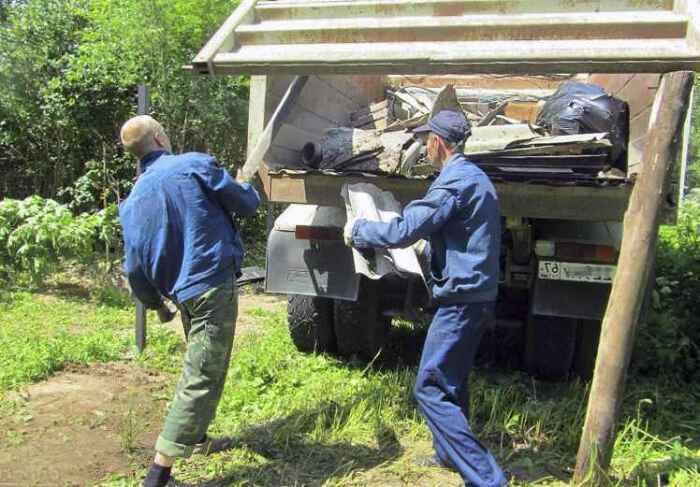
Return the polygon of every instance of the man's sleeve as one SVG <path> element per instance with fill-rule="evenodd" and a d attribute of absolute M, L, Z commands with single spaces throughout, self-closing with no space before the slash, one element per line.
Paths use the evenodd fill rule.
<path fill-rule="evenodd" d="M 161 306 L 162 298 L 160 294 L 152 285 L 146 277 L 141 266 L 137 262 L 136 258 L 131 251 L 127 250 L 124 268 L 131 290 L 134 296 L 149 309 L 157 309 Z"/>
<path fill-rule="evenodd" d="M 207 166 L 202 177 L 210 193 L 212 193 L 221 206 L 228 212 L 243 216 L 253 216 L 260 204 L 260 197 L 258 193 L 252 185 L 248 183 L 240 183 L 234 180 L 227 171 L 212 160 Z"/>
<path fill-rule="evenodd" d="M 458 205 L 456 197 L 449 191 L 444 189 L 434 189 L 429 191 L 423 199 L 411 203 L 405 208 L 401 217 L 394 218 L 391 222 L 372 222 L 365 220 L 358 220 L 353 227 L 352 236 L 352 244 L 358 248 L 399 248 L 408 246 L 420 239 L 425 238 L 441 228 L 456 212 Z"/>

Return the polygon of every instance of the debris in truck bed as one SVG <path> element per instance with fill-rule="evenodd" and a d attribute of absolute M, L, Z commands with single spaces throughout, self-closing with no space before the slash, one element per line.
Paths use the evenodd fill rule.
<path fill-rule="evenodd" d="M 385 92 L 387 97 L 349 115 L 350 127 L 336 127 L 326 130 L 320 139 L 309 139 L 302 151 L 303 168 L 334 174 L 352 173 L 393 175 L 411 178 L 422 178 L 434 175 L 434 169 L 426 158 L 425 137 L 414 136 L 410 130 L 427 122 L 430 116 L 445 109 L 462 111 L 472 122 L 472 130 L 464 149 L 465 154 L 489 174 L 498 179 L 515 181 L 545 179 L 554 182 L 565 181 L 591 185 L 597 180 L 610 179 L 619 183 L 623 167 L 615 158 L 619 151 L 619 144 L 627 129 L 604 125 L 608 130 L 593 132 L 592 126 L 601 126 L 599 114 L 619 108 L 618 103 L 597 86 L 566 83 L 557 92 L 538 90 L 511 91 L 459 89 L 449 84 L 441 89 L 406 86 Z M 580 122 L 577 130 L 565 130 L 557 120 L 557 110 L 567 112 L 571 107 L 565 103 L 572 93 L 589 96 L 596 109 L 597 124 Z M 544 127 L 532 123 L 536 118 L 547 122 Z"/>
<path fill-rule="evenodd" d="M 464 112 L 460 104 L 455 90 L 453 85 L 446 85 L 438 94 L 430 113 L 430 118 L 434 117 L 438 113 L 443 110 L 450 110 L 456 112 Z"/>
<path fill-rule="evenodd" d="M 620 168 L 627 166 L 618 160 L 625 154 L 628 140 L 629 124 L 629 107 L 626 103 L 609 95 L 599 86 L 570 81 L 561 85 L 557 92 L 544 104 L 536 122 L 547 129 L 554 135 L 563 135 L 582 134 L 596 132 L 607 132 L 611 141 L 611 165 Z"/>
<path fill-rule="evenodd" d="M 389 108 L 389 102 L 387 99 L 377 103 L 373 103 L 366 109 L 355 112 L 350 115 L 350 123 L 353 128 L 358 128 L 367 130 L 372 129 L 385 130 L 395 119 Z"/>
<path fill-rule="evenodd" d="M 413 138 L 410 133 L 402 132 L 385 132 L 346 128 L 335 128 L 327 131 L 319 143 L 310 142 L 305 145 L 302 152 L 303 161 L 307 166 L 323 170 L 330 170 L 339 171 L 348 170 L 394 174 L 399 171 L 403 149 L 410 145 Z"/>

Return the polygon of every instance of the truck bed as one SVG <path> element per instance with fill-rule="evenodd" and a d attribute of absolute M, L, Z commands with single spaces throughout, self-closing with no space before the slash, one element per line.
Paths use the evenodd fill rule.
<path fill-rule="evenodd" d="M 523 217 L 543 219 L 559 219 L 585 221 L 621 221 L 626 210 L 632 186 L 628 184 L 615 186 L 593 186 L 514 182 L 504 182 L 494 181 L 500 200 L 502 214 L 506 217 Z M 342 186 L 347 183 L 368 182 L 391 192 L 403 204 L 422 197 L 431 182 L 427 180 L 380 176 L 357 176 L 341 175 L 337 176 L 304 172 L 291 172 L 287 171 L 273 172 L 263 169 L 260 174 L 266 193 L 271 201 L 279 203 L 295 203 L 342 207 L 344 203 L 340 195 Z"/>

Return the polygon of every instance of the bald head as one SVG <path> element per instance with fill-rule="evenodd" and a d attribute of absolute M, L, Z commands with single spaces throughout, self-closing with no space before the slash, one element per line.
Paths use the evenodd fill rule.
<path fill-rule="evenodd" d="M 149 116 L 145 115 L 132 118 L 123 125 L 120 136 L 122 143 L 126 149 L 137 157 L 142 158 L 156 150 L 172 151 L 170 141 L 161 124 Z"/>

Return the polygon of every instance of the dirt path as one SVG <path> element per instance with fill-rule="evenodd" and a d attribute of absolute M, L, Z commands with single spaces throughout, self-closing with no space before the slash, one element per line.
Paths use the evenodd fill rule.
<path fill-rule="evenodd" d="M 253 292 L 245 289 L 240 295 L 239 300 L 239 309 L 238 318 L 236 324 L 236 341 L 242 336 L 256 330 L 257 318 L 251 315 L 251 310 L 260 309 L 267 311 L 280 311 L 286 309 L 286 297 L 277 295 L 273 295 Z M 183 328 L 179 313 L 175 319 L 166 326 L 174 331 L 182 337 L 184 335 Z"/>
<path fill-rule="evenodd" d="M 144 455 L 156 438 L 157 422 L 165 402 L 152 400 L 167 389 L 168 378 L 127 363 L 113 363 L 81 367 L 73 367 L 43 382 L 28 387 L 18 394 L 19 414 L 0 420 L 0 426 L 5 436 L 0 454 L 0 486 L 83 486 L 102 478 L 106 473 L 129 470 L 130 456 Z"/>
<path fill-rule="evenodd" d="M 70 367 L 46 381 L 29 386 L 15 395 L 19 410 L 10 414 L 0 414 L 0 487 L 64 486 L 89 486 L 113 473 L 125 473 L 150 462 L 153 445 L 158 434 L 173 379 L 130 362 L 121 362 L 83 367 Z M 278 297 L 261 294 L 245 293 L 241 296 L 237 337 L 255 331 L 256 317 L 250 314 L 251 309 L 283 310 L 286 302 Z M 177 320 L 170 326 L 179 333 L 183 333 L 181 323 Z"/>

